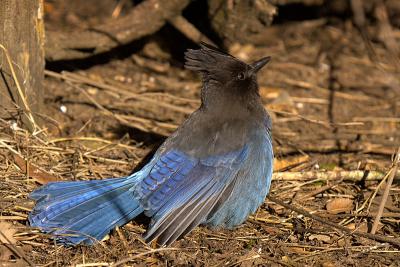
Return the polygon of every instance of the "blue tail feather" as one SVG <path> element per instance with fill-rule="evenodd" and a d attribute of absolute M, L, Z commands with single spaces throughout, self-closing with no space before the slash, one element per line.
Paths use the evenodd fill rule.
<path fill-rule="evenodd" d="M 134 175 L 130 177 L 100 180 L 68 182 L 60 182 L 50 183 L 34 191 L 30 196 L 37 201 L 37 204 L 29 216 L 30 224 L 54 235 L 63 243 L 72 244 L 84 243 L 85 244 L 91 244 L 96 240 L 100 240 L 111 230 L 115 227 L 125 224 L 143 212 L 143 209 L 130 190 L 135 186 L 139 179 Z"/>

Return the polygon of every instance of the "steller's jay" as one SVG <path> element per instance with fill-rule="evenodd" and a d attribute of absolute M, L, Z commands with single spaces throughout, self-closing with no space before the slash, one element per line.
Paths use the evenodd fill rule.
<path fill-rule="evenodd" d="M 199 224 L 215 227 L 232 228 L 239 225 L 262 204 L 269 190 L 273 166 L 273 154 L 271 136 L 271 120 L 263 106 L 259 94 L 256 73 L 269 62 L 270 57 L 263 58 L 251 64 L 247 64 L 213 47 L 203 43 L 200 49 L 185 52 L 186 68 L 200 72 L 203 79 L 203 86 L 201 92 L 201 106 L 161 145 L 150 162 L 139 171 L 126 177 L 100 180 L 51 182 L 35 190 L 30 196 L 37 202 L 29 217 L 30 224 L 56 236 L 59 241 L 66 244 L 93 244 L 96 240 L 100 240 L 115 227 L 125 224 L 142 213 L 152 219 L 144 238 L 148 242 L 156 239 L 159 245 L 168 245 L 188 233 Z"/>

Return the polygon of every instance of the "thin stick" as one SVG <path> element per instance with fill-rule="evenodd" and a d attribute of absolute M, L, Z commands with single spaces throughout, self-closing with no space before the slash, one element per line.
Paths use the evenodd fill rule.
<path fill-rule="evenodd" d="M 197 43 L 201 41 L 204 41 L 215 46 L 216 46 L 214 42 L 213 42 L 209 39 L 187 20 L 182 16 L 180 14 L 179 16 L 173 17 L 168 20 L 168 22 L 189 39 Z"/>
<path fill-rule="evenodd" d="M 340 126 L 361 126 L 365 124 L 362 122 L 350 122 L 338 123 L 334 123 L 308 118 L 299 114 L 291 113 L 292 112 L 281 111 L 270 109 L 268 109 L 268 111 L 279 114 L 285 115 L 289 115 L 294 116 L 298 118 L 309 122 L 318 124 L 326 126 L 331 126 L 335 127 Z"/>
<path fill-rule="evenodd" d="M 319 194 L 330 189 L 335 186 L 340 184 L 343 180 L 343 178 L 338 181 L 335 182 L 321 187 L 305 195 L 300 197 L 297 201 L 301 201 Z"/>
<path fill-rule="evenodd" d="M 400 240 L 395 238 L 392 238 L 376 234 L 366 233 L 351 230 L 345 227 L 324 219 L 318 216 L 312 214 L 302 209 L 296 207 L 292 205 L 288 204 L 283 201 L 271 196 L 267 196 L 267 200 L 268 199 L 290 210 L 292 210 L 307 217 L 326 225 L 330 226 L 331 228 L 339 230 L 348 234 L 354 235 L 362 237 L 381 242 L 384 242 L 389 243 L 395 246 L 400 247 Z"/>
<path fill-rule="evenodd" d="M 9 243 L 1 242 L 5 246 L 16 255 L 25 261 L 30 266 L 35 266 L 25 255 L 22 250 L 19 249 L 19 248 L 12 244 L 12 243 L 6 235 L 1 231 L 0 230 L 0 234 L 4 240 L 5 240 Z"/>
<path fill-rule="evenodd" d="M 378 171 L 358 170 L 353 170 L 351 171 L 316 171 L 294 172 L 275 172 L 273 175 L 273 180 L 278 181 L 301 181 L 317 179 L 318 180 L 338 180 L 342 179 L 346 181 L 375 181 L 380 180 L 384 177 L 384 173 Z M 394 179 L 400 179 L 400 171 L 396 171 Z"/>
<path fill-rule="evenodd" d="M 71 141 L 88 141 L 99 142 L 104 143 L 110 145 L 117 146 L 128 149 L 133 150 L 137 149 L 136 147 L 119 143 L 116 143 L 111 141 L 96 137 L 64 137 L 62 138 L 55 138 L 48 141 L 47 140 L 47 144 L 52 143 L 64 142 Z"/>
<path fill-rule="evenodd" d="M 185 108 L 172 105 L 168 103 L 163 103 L 158 100 L 138 94 L 124 90 L 120 87 L 118 87 L 101 82 L 95 81 L 87 77 L 73 73 L 65 71 L 61 74 L 47 70 L 45 70 L 45 74 L 49 76 L 65 80 L 74 83 L 86 84 L 92 86 L 96 87 L 103 90 L 108 90 L 116 93 L 125 95 L 132 99 L 134 99 L 150 103 L 156 105 L 160 107 L 167 108 L 171 110 L 185 114 L 191 114 L 192 110 Z M 80 90 L 84 90 L 81 87 Z"/>
<path fill-rule="evenodd" d="M 19 95 L 22 101 L 22 103 L 27 114 L 26 114 L 31 124 L 30 127 L 33 127 L 32 132 L 36 132 L 37 129 L 40 129 L 36 123 L 33 116 L 29 106 L 27 102 L 26 98 L 15 72 L 10 56 L 7 49 L 1 44 L 0 43 L 0 48 L 3 50 L 5 55 L 13 78 Z"/>
<path fill-rule="evenodd" d="M 396 173 L 397 173 L 398 166 L 400 161 L 400 147 L 399 147 L 393 162 L 392 167 L 390 170 L 390 175 L 389 175 L 386 187 L 377 213 L 371 230 L 371 234 L 375 234 L 375 233 L 377 229 L 387 200 L 392 183 Z"/>
<path fill-rule="evenodd" d="M 122 118 L 117 114 L 115 114 L 104 107 L 100 104 L 93 98 L 83 89 L 76 85 L 69 82 L 67 82 L 68 84 L 77 89 L 81 91 L 96 107 L 104 112 L 105 114 L 115 118 L 119 121 L 126 124 L 129 124 L 129 122 Z"/>
<path fill-rule="evenodd" d="M 329 94 L 331 90 L 304 81 L 300 81 L 291 79 L 285 79 L 283 82 L 293 86 L 297 86 L 301 88 L 314 90 L 325 94 Z M 364 95 L 356 94 L 358 95 L 342 92 L 336 92 L 336 96 L 344 99 L 360 101 L 369 101 L 373 100 L 372 98 Z"/>
<path fill-rule="evenodd" d="M 400 121 L 400 117 L 377 117 L 368 116 L 364 117 L 354 117 L 353 120 L 356 121 L 367 122 L 365 121 L 372 122 L 382 122 L 399 123 Z"/>
<path fill-rule="evenodd" d="M 24 158 L 22 154 L 17 151 L 10 146 L 5 143 L 6 142 L 3 142 L 7 140 L 2 141 L 4 140 L 0 140 L 0 145 L 1 145 L 11 151 L 12 153 L 17 155 L 21 157 L 22 158 Z"/>

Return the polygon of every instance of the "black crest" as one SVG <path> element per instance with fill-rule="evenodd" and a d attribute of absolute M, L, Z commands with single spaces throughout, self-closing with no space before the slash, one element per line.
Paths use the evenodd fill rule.
<path fill-rule="evenodd" d="M 252 82 L 255 82 L 255 74 L 265 65 L 270 61 L 270 57 L 263 58 L 250 64 L 245 63 L 231 55 L 217 48 L 202 42 L 200 45 L 200 49 L 189 49 L 185 54 L 185 68 L 192 70 L 197 71 L 203 74 L 203 78 L 205 82 L 212 80 L 224 85 L 235 86 L 240 86 L 244 88 L 250 86 Z"/>
<path fill-rule="evenodd" d="M 217 72 L 220 70 L 224 70 L 246 68 L 246 64 L 238 59 L 219 49 L 215 47 L 205 43 L 200 44 L 201 49 L 189 49 L 185 54 L 185 67 L 188 69 L 204 73 Z"/>

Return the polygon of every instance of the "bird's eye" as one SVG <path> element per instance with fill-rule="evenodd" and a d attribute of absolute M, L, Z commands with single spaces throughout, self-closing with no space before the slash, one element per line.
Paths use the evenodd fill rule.
<path fill-rule="evenodd" d="M 245 79 L 245 75 L 244 72 L 240 72 L 237 77 L 239 80 L 244 80 Z"/>

